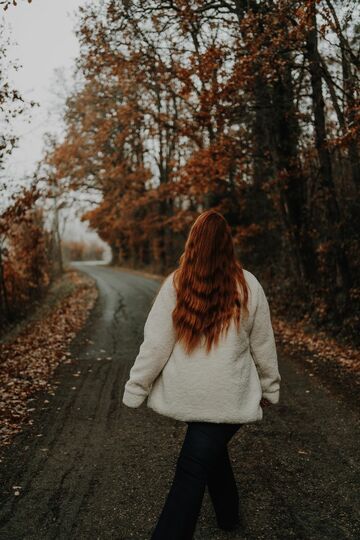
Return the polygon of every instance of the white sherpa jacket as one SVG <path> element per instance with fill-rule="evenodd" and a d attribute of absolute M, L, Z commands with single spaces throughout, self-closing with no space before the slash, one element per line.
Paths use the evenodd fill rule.
<path fill-rule="evenodd" d="M 245 278 L 249 286 L 249 318 L 242 319 L 240 332 L 237 332 L 234 320 L 230 325 L 227 335 L 222 337 L 208 354 L 204 349 L 204 335 L 200 344 L 190 355 L 186 353 L 181 343 L 176 340 L 172 317 L 172 312 L 176 303 L 176 292 L 173 280 L 173 271 L 163 282 L 148 315 L 144 329 L 144 339 L 130 372 L 123 396 L 123 403 L 129 407 L 139 407 L 148 396 L 147 406 L 160 414 L 184 421 L 205 421 L 219 423 L 248 423 L 262 420 L 264 412 L 259 402 L 262 396 L 275 405 L 279 400 L 281 378 L 278 369 L 277 354 L 269 307 L 263 288 L 257 279 L 251 272 L 244 270 Z"/>

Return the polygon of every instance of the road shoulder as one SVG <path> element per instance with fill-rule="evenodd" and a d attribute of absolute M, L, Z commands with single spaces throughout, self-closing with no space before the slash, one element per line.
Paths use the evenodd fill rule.
<path fill-rule="evenodd" d="M 0 458 L 6 447 L 10 445 L 18 433 L 33 423 L 32 414 L 35 410 L 31 405 L 40 390 L 53 394 L 57 383 L 51 378 L 58 364 L 70 362 L 69 344 L 84 324 L 98 296 L 98 291 L 94 280 L 78 270 L 71 268 L 66 271 L 50 288 L 45 298 L 32 314 L 2 337 L 0 344 Z"/>

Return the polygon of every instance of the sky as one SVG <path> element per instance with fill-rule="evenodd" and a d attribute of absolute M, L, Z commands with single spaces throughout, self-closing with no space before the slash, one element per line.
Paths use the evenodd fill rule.
<path fill-rule="evenodd" d="M 17 7 L 11 7 L 2 15 L 9 30 L 12 43 L 9 49 L 9 57 L 13 60 L 17 60 L 21 67 L 17 72 L 12 71 L 11 78 L 15 86 L 28 101 L 33 100 L 40 103 L 40 107 L 32 109 L 32 120 L 30 124 L 20 120 L 14 123 L 17 134 L 21 136 L 19 144 L 19 150 L 15 150 L 9 165 L 9 170 L 16 179 L 20 179 L 24 174 L 29 173 L 33 170 L 35 162 L 41 158 L 43 146 L 43 136 L 46 130 L 57 131 L 61 124 L 59 116 L 54 110 L 56 99 L 55 70 L 62 69 L 70 80 L 74 60 L 79 52 L 79 47 L 77 39 L 73 30 L 75 22 L 74 12 L 83 0 L 35 0 L 30 4 L 24 1 L 19 3 Z"/>
<path fill-rule="evenodd" d="M 30 124 L 21 117 L 14 122 L 14 131 L 19 137 L 18 148 L 14 150 L 7 163 L 6 170 L 8 191 L 17 190 L 27 175 L 31 175 L 42 156 L 44 144 L 44 136 L 45 132 L 62 133 L 61 107 L 67 87 L 71 89 L 71 84 L 74 61 L 79 52 L 79 44 L 74 31 L 76 23 L 76 13 L 80 5 L 84 4 L 86 0 L 32 0 L 31 4 L 24 0 L 19 0 L 17 7 L 12 6 L 0 15 L 4 21 L 12 42 L 8 51 L 9 57 L 21 66 L 19 70 L 11 72 L 10 79 L 26 100 L 38 102 L 41 106 L 32 108 Z M 97 234 L 89 232 L 76 216 L 72 216 L 67 222 L 64 233 L 65 237 L 71 237 L 91 239 L 98 239 Z M 65 80 L 65 84 L 57 84 L 59 75 Z"/>

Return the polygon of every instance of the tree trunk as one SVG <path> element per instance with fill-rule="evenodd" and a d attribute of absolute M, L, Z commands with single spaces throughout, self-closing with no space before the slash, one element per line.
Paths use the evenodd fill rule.
<path fill-rule="evenodd" d="M 268 124 L 269 141 L 273 148 L 273 157 L 275 162 L 277 174 L 285 180 L 280 185 L 281 195 L 284 217 L 286 223 L 291 244 L 291 248 L 298 273 L 304 285 L 308 285 L 316 281 L 316 266 L 314 248 L 309 232 L 309 222 L 306 183 L 298 156 L 298 143 L 300 132 L 294 104 L 293 85 L 291 74 L 291 58 L 288 58 L 288 63 L 274 85 L 273 94 L 273 104 L 274 110 L 271 124 Z"/>
<path fill-rule="evenodd" d="M 325 290 L 328 310 L 335 305 L 333 295 L 337 272 L 340 274 L 343 289 L 347 294 L 351 285 L 351 276 L 347 256 L 345 252 L 343 227 L 335 189 L 331 159 L 327 143 L 325 116 L 325 106 L 323 97 L 321 63 L 318 50 L 316 12 L 316 2 L 313 0 L 310 7 L 311 11 L 311 28 L 308 32 L 306 53 L 309 65 L 312 94 L 315 136 L 315 144 L 319 161 L 319 180 L 315 204 L 316 210 L 317 225 L 320 243 L 319 252 L 322 257 L 322 267 L 320 272 Z"/>

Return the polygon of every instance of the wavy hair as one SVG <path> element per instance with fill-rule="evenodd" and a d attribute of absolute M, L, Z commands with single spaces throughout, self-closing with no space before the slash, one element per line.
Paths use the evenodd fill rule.
<path fill-rule="evenodd" d="M 235 257 L 234 246 L 230 227 L 223 215 L 214 210 L 208 210 L 199 215 L 191 228 L 185 245 L 185 249 L 179 260 L 179 267 L 175 270 L 173 278 L 177 296 L 177 302 L 172 314 L 173 321 L 178 341 L 182 342 L 186 351 L 190 353 L 205 336 L 206 352 L 210 351 L 213 344 L 217 344 L 221 336 L 226 334 L 230 326 L 231 321 L 234 320 L 239 331 L 240 327 L 241 313 L 248 315 L 248 290 L 242 266 Z"/>

